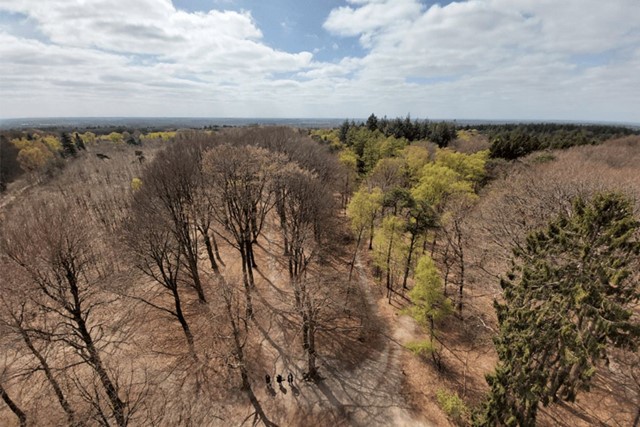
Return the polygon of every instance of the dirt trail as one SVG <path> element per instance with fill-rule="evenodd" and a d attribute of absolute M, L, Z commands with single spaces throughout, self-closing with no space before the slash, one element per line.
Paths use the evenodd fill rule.
<path fill-rule="evenodd" d="M 397 316 L 382 297 L 359 259 L 356 264 L 357 278 L 356 285 L 361 287 L 375 323 L 381 325 L 377 347 L 370 352 L 369 358 L 352 369 L 347 369 L 337 360 L 319 357 L 319 368 L 324 379 L 316 384 L 301 381 L 301 375 L 304 370 L 304 361 L 284 356 L 288 352 L 274 344 L 283 340 L 282 334 L 270 334 L 272 339 L 265 339 L 262 349 L 273 356 L 274 361 L 273 371 L 285 374 L 292 371 L 296 378 L 293 388 L 286 384 L 281 389 L 274 383 L 274 389 L 269 392 L 263 383 L 256 387 L 262 401 L 279 413 L 288 413 L 288 418 L 279 418 L 279 424 L 290 424 L 302 418 L 291 418 L 296 414 L 304 414 L 303 418 L 307 420 L 312 417 L 314 425 L 349 426 L 425 426 L 430 424 L 411 408 L 404 397 L 404 372 L 401 365 L 401 353 L 406 351 L 402 345 L 415 337 L 415 323 L 408 316 Z M 272 283 L 282 279 L 282 270 L 278 269 L 276 260 L 272 259 L 264 271 Z M 299 336 L 285 341 L 291 345 L 298 345 Z M 277 253 L 278 248 L 269 248 L 268 252 Z"/>

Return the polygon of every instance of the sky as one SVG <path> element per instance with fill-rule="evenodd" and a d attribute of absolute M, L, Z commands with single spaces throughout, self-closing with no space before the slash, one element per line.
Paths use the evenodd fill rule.
<path fill-rule="evenodd" d="M 407 0 L 0 0 L 0 117 L 161 117 L 364 118 L 374 112 L 377 116 L 446 119 L 610 121 L 640 123 L 640 0 L 475 0 L 440 2 Z"/>

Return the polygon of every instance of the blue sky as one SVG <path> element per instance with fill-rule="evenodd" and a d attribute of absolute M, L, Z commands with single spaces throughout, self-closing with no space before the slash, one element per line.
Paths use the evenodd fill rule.
<path fill-rule="evenodd" d="M 366 52 L 360 47 L 357 37 L 336 37 L 321 27 L 332 9 L 344 5 L 344 0 L 285 0 L 255 1 L 239 0 L 235 1 L 221 0 L 217 1 L 207 0 L 175 0 L 174 4 L 177 8 L 192 12 L 200 11 L 205 12 L 214 7 L 238 11 L 250 11 L 257 25 L 263 33 L 265 44 L 290 52 L 294 52 L 302 50 L 312 52 L 318 60 L 329 61 L 334 61 L 346 56 L 363 56 Z"/>
<path fill-rule="evenodd" d="M 373 111 L 378 115 L 444 118 L 548 120 L 590 120 L 640 122 L 640 2 L 636 0 L 562 0 L 471 0 L 440 2 L 413 0 L 45 0 L 0 0 L 0 117 L 93 116 L 330 117 L 365 117 Z"/>

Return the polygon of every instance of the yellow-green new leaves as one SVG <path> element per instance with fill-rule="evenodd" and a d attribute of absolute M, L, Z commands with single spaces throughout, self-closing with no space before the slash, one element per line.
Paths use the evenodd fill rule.
<path fill-rule="evenodd" d="M 476 184 L 482 180 L 485 175 L 485 164 L 489 155 L 489 150 L 480 151 L 473 154 L 466 154 L 453 151 L 449 149 L 438 149 L 436 152 L 436 163 L 448 167 L 456 172 L 465 180 Z"/>
<path fill-rule="evenodd" d="M 443 282 L 439 272 L 434 262 L 429 255 L 425 254 L 418 261 L 414 276 L 415 282 L 414 286 L 408 294 L 413 305 L 409 309 L 409 313 L 417 322 L 423 326 L 432 328 L 431 322 L 439 319 L 451 313 L 453 308 L 451 302 L 443 293 Z"/>
<path fill-rule="evenodd" d="M 31 172 L 36 171 L 44 167 L 48 162 L 54 158 L 53 154 L 39 141 L 21 149 L 18 154 L 17 158 L 21 168 L 25 171 Z"/>
<path fill-rule="evenodd" d="M 140 189 L 141 188 L 143 184 L 141 179 L 140 178 L 134 177 L 131 182 L 131 186 L 132 190 L 136 191 Z"/>
<path fill-rule="evenodd" d="M 386 284 L 389 298 L 393 287 L 394 279 L 400 275 L 404 265 L 405 251 L 402 244 L 404 235 L 405 226 L 404 219 L 392 215 L 384 218 L 380 226 L 375 230 L 373 260 L 375 265 L 386 274 Z"/>
<path fill-rule="evenodd" d="M 361 235 L 365 229 L 371 225 L 379 209 L 382 207 L 383 195 L 382 191 L 377 187 L 371 190 L 367 189 L 366 187 L 362 187 L 355 193 L 347 207 L 346 213 L 350 220 L 352 229 L 357 235 Z"/>
<path fill-rule="evenodd" d="M 357 173 L 357 165 L 358 157 L 351 149 L 347 148 L 340 152 L 339 157 L 339 162 L 347 168 L 347 170 L 352 171 Z"/>
<path fill-rule="evenodd" d="M 428 164 L 430 160 L 430 155 L 428 150 L 426 147 L 418 145 L 409 145 L 404 148 L 400 154 L 405 162 L 409 176 L 412 181 L 417 181 L 424 166 Z"/>
<path fill-rule="evenodd" d="M 61 150 L 62 147 L 59 139 L 52 135 L 44 135 L 35 133 L 30 139 L 26 138 L 13 139 L 11 142 L 19 151 L 17 158 L 21 168 L 27 172 L 32 172 L 41 170 L 51 161 L 53 161 L 56 156 Z"/>
<path fill-rule="evenodd" d="M 446 166 L 436 163 L 430 163 L 424 167 L 418 185 L 411 190 L 411 194 L 414 199 L 423 201 L 434 207 L 441 207 L 451 195 L 468 195 L 472 196 L 474 193 L 472 183 L 465 180 L 454 170 Z"/>
<path fill-rule="evenodd" d="M 469 155 L 452 151 L 447 149 L 439 149 L 436 153 L 436 161 L 425 165 L 421 171 L 419 182 L 412 190 L 412 197 L 417 200 L 422 200 L 435 207 L 442 207 L 450 197 L 455 196 L 474 198 L 476 185 L 484 178 L 486 161 L 488 154 L 487 150 Z"/>

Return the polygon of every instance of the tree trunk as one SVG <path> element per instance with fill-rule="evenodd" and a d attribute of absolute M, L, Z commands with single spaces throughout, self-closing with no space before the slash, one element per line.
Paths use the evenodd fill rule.
<path fill-rule="evenodd" d="M 348 278 L 348 282 L 350 283 L 352 278 L 352 274 L 354 269 L 354 267 L 356 260 L 357 254 L 359 247 L 362 238 L 363 230 L 361 229 L 358 235 L 356 245 L 352 259 L 350 266 L 350 269 Z M 349 292 L 349 289 L 346 291 Z"/>
<path fill-rule="evenodd" d="M 190 274 L 192 278 L 193 282 L 193 286 L 197 293 L 199 302 L 202 303 L 207 303 L 206 299 L 200 278 L 197 263 L 197 257 L 191 250 L 187 257 Z"/>
<path fill-rule="evenodd" d="M 408 253 L 407 260 L 404 273 L 402 286 L 403 290 L 407 290 L 407 281 L 411 264 L 412 257 L 412 253 L 413 253 L 417 234 L 415 233 L 411 233 L 411 239 L 409 248 Z"/>
<path fill-rule="evenodd" d="M 211 266 L 212 270 L 217 274 L 219 274 L 219 268 L 216 262 L 212 244 L 211 240 L 207 232 L 203 234 L 207 253 Z"/>
<path fill-rule="evenodd" d="M 246 393 L 259 418 L 263 422 L 265 426 L 270 427 L 278 427 L 277 425 L 268 419 L 266 415 L 252 389 L 248 374 L 245 366 L 242 363 L 240 370 L 241 370 L 242 388 Z"/>
<path fill-rule="evenodd" d="M 267 417 L 253 391 L 244 359 L 244 350 L 242 342 L 241 344 L 240 331 L 237 324 L 234 319 L 235 319 L 230 300 L 226 300 L 226 306 L 227 312 L 232 328 L 235 349 L 234 354 L 240 368 L 240 371 L 242 383 L 242 389 L 246 392 L 248 397 L 258 416 L 267 427 L 277 427 L 277 425 L 270 421 Z"/>
<path fill-rule="evenodd" d="M 213 243 L 215 256 L 219 263 L 223 266 L 225 266 L 225 264 L 222 259 L 219 252 L 219 248 L 216 240 L 215 233 L 211 235 L 211 239 L 212 243 Z"/>
<path fill-rule="evenodd" d="M 316 363 L 315 333 L 315 323 L 312 318 L 313 317 L 308 313 L 309 327 L 307 328 L 308 340 L 308 352 L 307 350 L 308 358 L 308 373 L 310 378 L 314 380 L 318 378 L 318 373 Z"/>
<path fill-rule="evenodd" d="M 250 240 L 245 240 L 244 244 L 245 246 L 245 260 L 247 273 L 250 287 L 253 288 L 255 287 L 255 282 L 253 272 L 253 268 L 257 267 L 255 264 L 252 247 L 252 244 Z"/>
<path fill-rule="evenodd" d="M 97 349 L 88 330 L 82 315 L 78 312 L 74 317 L 74 321 L 77 327 L 77 331 L 84 343 L 89 354 L 87 361 L 97 374 L 110 402 L 113 415 L 119 427 L 123 427 L 127 426 L 128 422 L 125 415 L 126 403 L 121 400 L 119 396 L 116 388 L 104 366 Z"/>
<path fill-rule="evenodd" d="M 26 415 L 9 396 L 1 383 L 0 385 L 0 396 L 10 409 L 14 413 L 18 419 L 21 427 L 27 427 L 27 419 Z"/>
<path fill-rule="evenodd" d="M 458 307 L 459 316 L 462 317 L 463 303 L 463 291 L 465 279 L 464 251 L 462 241 L 462 232 L 460 226 L 460 224 L 456 222 L 455 226 L 456 236 L 457 252 L 459 263 L 460 272 L 459 283 L 459 290 Z"/>
<path fill-rule="evenodd" d="M 391 301 L 392 293 L 391 280 L 391 271 L 390 267 L 391 255 L 393 243 L 393 235 L 396 230 L 392 229 L 392 233 L 389 242 L 386 261 L 386 282 L 388 301 L 390 305 Z"/>
<path fill-rule="evenodd" d="M 195 349 L 194 338 L 189 326 L 187 322 L 181 307 L 181 302 L 179 294 L 176 285 L 172 290 L 174 301 L 176 313 L 176 317 L 177 317 L 187 340 L 190 352 L 195 360 L 198 361 L 198 358 Z"/>
<path fill-rule="evenodd" d="M 370 228 L 370 233 L 369 244 L 368 249 L 371 250 L 373 249 L 372 242 L 373 242 L 374 230 L 374 226 L 375 216 L 373 216 L 371 221 Z"/>
<path fill-rule="evenodd" d="M 249 281 L 249 275 L 247 269 L 248 262 L 245 247 L 241 245 L 240 251 L 241 257 L 242 270 L 243 280 L 243 284 L 245 289 L 246 311 L 246 315 L 249 320 L 253 317 L 253 312 L 251 294 L 251 285 Z"/>
<path fill-rule="evenodd" d="M 26 331 L 20 326 L 18 326 L 21 335 L 26 345 L 34 356 L 37 358 L 44 373 L 48 381 L 52 387 L 60 404 L 66 415 L 70 426 L 74 426 L 78 425 L 75 419 L 75 414 L 67 400 L 59 384 L 55 378 L 48 363 L 40 351 L 36 349 Z"/>

